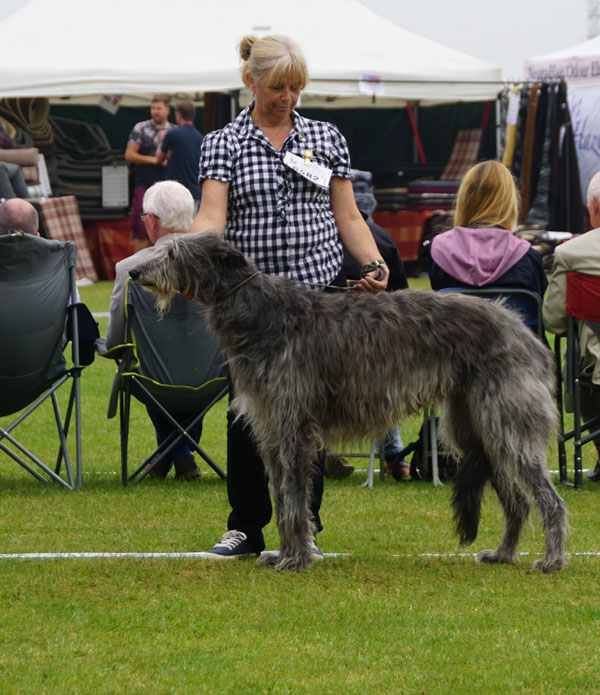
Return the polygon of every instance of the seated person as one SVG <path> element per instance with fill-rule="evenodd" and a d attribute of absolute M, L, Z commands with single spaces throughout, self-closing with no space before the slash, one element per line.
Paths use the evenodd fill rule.
<path fill-rule="evenodd" d="M 153 255 L 154 245 L 158 246 L 170 235 L 176 233 L 187 233 L 193 221 L 195 210 L 195 205 L 191 193 L 180 183 L 173 181 L 162 181 L 156 183 L 146 190 L 143 197 L 143 212 L 140 216 L 153 246 L 142 249 L 116 264 L 116 277 L 111 300 L 106 342 L 107 349 L 126 343 L 126 322 L 124 302 L 129 271 Z M 161 461 L 149 474 L 155 477 L 165 478 L 174 463 L 176 480 L 191 480 L 199 477 L 201 473 L 188 446 L 184 444 L 170 451 L 168 460 Z M 157 409 L 147 406 L 147 410 L 155 428 L 157 441 L 159 445 L 174 431 L 171 423 Z M 201 427 L 188 430 L 189 434 L 199 443 Z M 179 424 L 186 425 L 189 418 Z"/>
<path fill-rule="evenodd" d="M 518 220 L 518 197 L 516 187 L 510 171 L 501 163 L 491 160 L 477 163 L 465 174 L 457 195 L 454 228 L 433 238 L 430 246 L 431 266 L 429 272 L 432 289 L 437 290 L 452 287 L 477 288 L 504 287 L 528 289 L 543 296 L 547 286 L 547 281 L 543 267 L 542 257 L 527 241 L 519 239 L 513 235 Z"/>
<path fill-rule="evenodd" d="M 572 271 L 595 275 L 600 275 L 600 171 L 592 177 L 587 189 L 587 202 L 592 229 L 586 233 L 556 247 L 554 257 L 554 266 L 543 308 L 543 316 L 546 329 L 554 334 L 562 334 L 566 332 L 566 282 L 567 272 Z M 591 373 L 593 383 L 600 385 L 600 342 L 590 327 L 578 321 L 581 358 L 580 369 Z M 589 420 L 600 412 L 600 392 L 582 389 L 581 396 L 581 407 L 584 420 Z M 587 474 L 588 481 L 600 482 L 600 438 L 594 441 L 598 454 L 598 461 L 594 469 Z M 572 411 L 572 405 L 566 400 L 564 409 Z"/>
<path fill-rule="evenodd" d="M 17 164 L 0 161 L 0 199 L 29 198 L 29 192 L 20 166 Z"/>
<path fill-rule="evenodd" d="M 39 217 L 35 208 L 31 203 L 20 198 L 10 198 L 0 205 L 0 235 L 5 235 L 12 231 L 18 231 L 35 236 L 39 236 Z"/>

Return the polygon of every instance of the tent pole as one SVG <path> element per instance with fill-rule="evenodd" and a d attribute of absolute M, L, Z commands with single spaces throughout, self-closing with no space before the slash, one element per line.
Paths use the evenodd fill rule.
<path fill-rule="evenodd" d="M 230 119 L 232 123 L 237 116 L 239 112 L 239 90 L 235 90 L 230 93 Z"/>
<path fill-rule="evenodd" d="M 426 158 L 418 128 L 418 102 L 415 102 L 415 108 L 413 109 L 412 102 L 408 101 L 406 103 L 406 107 L 413 135 L 413 161 L 415 162 L 426 163 Z"/>
<path fill-rule="evenodd" d="M 496 139 L 495 137 L 496 145 L 496 151 L 495 158 L 499 160 L 501 149 L 501 125 L 500 118 L 501 120 L 500 104 L 500 100 L 501 99 L 497 98 L 495 104 L 496 126 Z"/>

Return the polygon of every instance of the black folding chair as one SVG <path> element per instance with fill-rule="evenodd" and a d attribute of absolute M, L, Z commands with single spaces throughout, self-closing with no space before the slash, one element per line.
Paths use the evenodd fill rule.
<path fill-rule="evenodd" d="M 76 247 L 73 242 L 58 242 L 18 232 L 0 237 L 0 417 L 18 414 L 11 424 L 0 426 L 0 450 L 40 481 L 54 481 L 67 488 L 81 487 L 82 477 L 81 448 L 81 412 L 80 377 L 83 366 L 80 356 L 80 316 L 91 317 L 85 306 L 72 303 L 76 295 L 75 277 Z M 49 399 L 52 406 L 60 446 L 53 469 L 14 435 L 16 428 Z M 73 477 L 67 439 L 73 414 L 75 422 L 76 472 Z M 68 402 L 63 416 L 57 395 L 61 386 L 70 381 L 71 387 Z M 63 351 L 66 345 L 67 323 L 71 345 L 71 366 L 67 365 Z M 93 349 L 86 351 L 88 365 L 94 358 Z M 65 474 L 61 476 L 61 465 L 64 460 Z"/>
<path fill-rule="evenodd" d="M 565 358 L 565 379 L 562 378 L 561 361 L 561 338 L 566 336 L 557 335 L 555 339 L 555 353 L 559 383 L 557 398 L 562 434 L 559 438 L 558 446 L 559 458 L 559 476 L 561 482 L 568 485 L 568 475 L 565 442 L 573 439 L 574 449 L 574 486 L 578 488 L 582 487 L 583 478 L 582 471 L 582 447 L 600 435 L 600 414 L 582 423 L 581 402 L 581 389 L 600 391 L 600 387 L 592 382 L 593 364 L 582 374 L 580 370 L 580 341 L 578 321 L 584 322 L 600 339 L 600 277 L 576 272 L 567 272 L 566 314 L 567 318 L 567 346 Z M 572 397 L 574 426 L 571 430 L 564 432 L 564 401 L 566 396 Z"/>
<path fill-rule="evenodd" d="M 121 474 L 124 487 L 129 481 L 136 485 L 177 446 L 186 442 L 220 477 L 225 478 L 225 474 L 204 449 L 196 443 L 188 431 L 198 425 L 213 405 L 226 395 L 229 389 L 225 363 L 217 338 L 208 331 L 205 319 L 205 308 L 196 302 L 186 300 L 180 295 L 174 296 L 168 309 L 162 317 L 157 315 L 154 296 L 129 278 L 125 300 L 127 343 L 100 353 L 103 357 L 115 359 L 118 365 L 108 416 L 114 417 L 119 401 L 121 445 Z M 128 444 L 131 396 L 158 411 L 173 425 L 173 432 L 132 474 L 128 474 Z M 183 427 L 175 415 L 189 416 L 189 423 Z"/>

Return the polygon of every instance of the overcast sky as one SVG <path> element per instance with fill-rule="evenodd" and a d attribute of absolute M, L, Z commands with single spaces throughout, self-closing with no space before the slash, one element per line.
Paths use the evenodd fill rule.
<path fill-rule="evenodd" d="M 361 0 L 363 4 L 379 14 L 416 33 L 501 67 L 504 79 L 518 79 L 522 77 L 522 64 L 525 57 L 548 53 L 584 41 L 587 37 L 587 0 L 503 0 L 497 3 L 490 0 Z M 21 5 L 25 0 L 0 0 L 0 20 Z M 222 4 L 226 4 L 227 0 L 221 0 Z"/>

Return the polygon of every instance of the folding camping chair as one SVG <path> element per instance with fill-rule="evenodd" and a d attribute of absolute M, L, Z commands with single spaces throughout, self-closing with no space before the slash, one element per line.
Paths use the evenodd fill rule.
<path fill-rule="evenodd" d="M 117 360 L 118 366 L 107 417 L 114 417 L 119 402 L 121 446 L 121 476 L 124 487 L 130 481 L 137 484 L 177 446 L 184 442 L 197 452 L 220 477 L 225 478 L 225 474 L 202 447 L 195 442 L 188 431 L 200 423 L 209 409 L 227 393 L 229 388 L 224 358 L 218 341 L 206 328 L 204 307 L 179 295 L 174 296 L 168 310 L 160 318 L 156 311 L 154 296 L 129 278 L 125 300 L 127 343 L 100 353 L 103 357 Z M 128 447 L 131 395 L 144 404 L 156 409 L 173 425 L 173 432 L 132 474 L 128 474 Z M 189 416 L 190 421 L 183 427 L 174 416 Z"/>
<path fill-rule="evenodd" d="M 600 414 L 582 423 L 581 402 L 581 389 L 599 390 L 600 387 L 592 382 L 593 365 L 580 374 L 580 341 L 578 321 L 584 322 L 600 339 L 600 277 L 576 272 L 567 272 L 566 304 L 567 330 L 566 368 L 564 382 L 561 369 L 561 334 L 555 337 L 555 351 L 559 384 L 557 395 L 557 403 L 560 415 L 561 433 L 558 444 L 559 458 L 559 475 L 561 483 L 568 484 L 565 442 L 573 438 L 574 448 L 574 486 L 578 488 L 582 487 L 582 447 L 600 435 Z M 563 412 L 564 398 L 568 395 L 572 397 L 574 425 L 572 430 L 564 432 L 564 416 Z M 587 436 L 582 434 L 587 431 Z"/>
<path fill-rule="evenodd" d="M 82 476 L 81 453 L 80 376 L 83 365 L 80 356 L 80 309 L 86 309 L 84 305 L 76 305 L 71 300 L 76 297 L 75 275 L 76 249 L 74 242 L 59 242 L 18 232 L 0 237 L 0 417 L 19 414 L 10 424 L 0 427 L 0 450 L 40 481 L 54 481 L 67 488 L 81 487 Z M 54 470 L 13 435 L 16 428 L 36 411 L 49 398 L 51 402 L 59 441 L 59 450 Z M 73 477 L 67 441 L 72 415 L 75 419 L 76 473 Z M 57 396 L 58 389 L 70 379 L 71 388 L 64 420 Z M 63 351 L 65 344 L 67 317 L 71 338 L 71 366 L 67 366 Z M 94 352 L 88 350 L 86 364 L 93 360 Z M 59 474 L 64 459 L 65 475 Z"/>
<path fill-rule="evenodd" d="M 505 299 L 505 306 L 518 312 L 526 325 L 536 332 L 539 338 L 545 342 L 545 334 L 543 324 L 542 309 L 543 301 L 539 294 L 533 291 L 520 288 L 506 288 L 502 287 L 484 288 L 471 288 L 453 287 L 439 290 L 439 292 L 455 292 L 472 295 L 491 300 Z M 427 457 L 431 457 L 432 476 L 434 485 L 443 485 L 439 477 L 438 454 L 437 423 L 434 408 L 425 409 L 423 430 L 424 434 L 423 459 L 423 465 L 425 466 Z"/>

